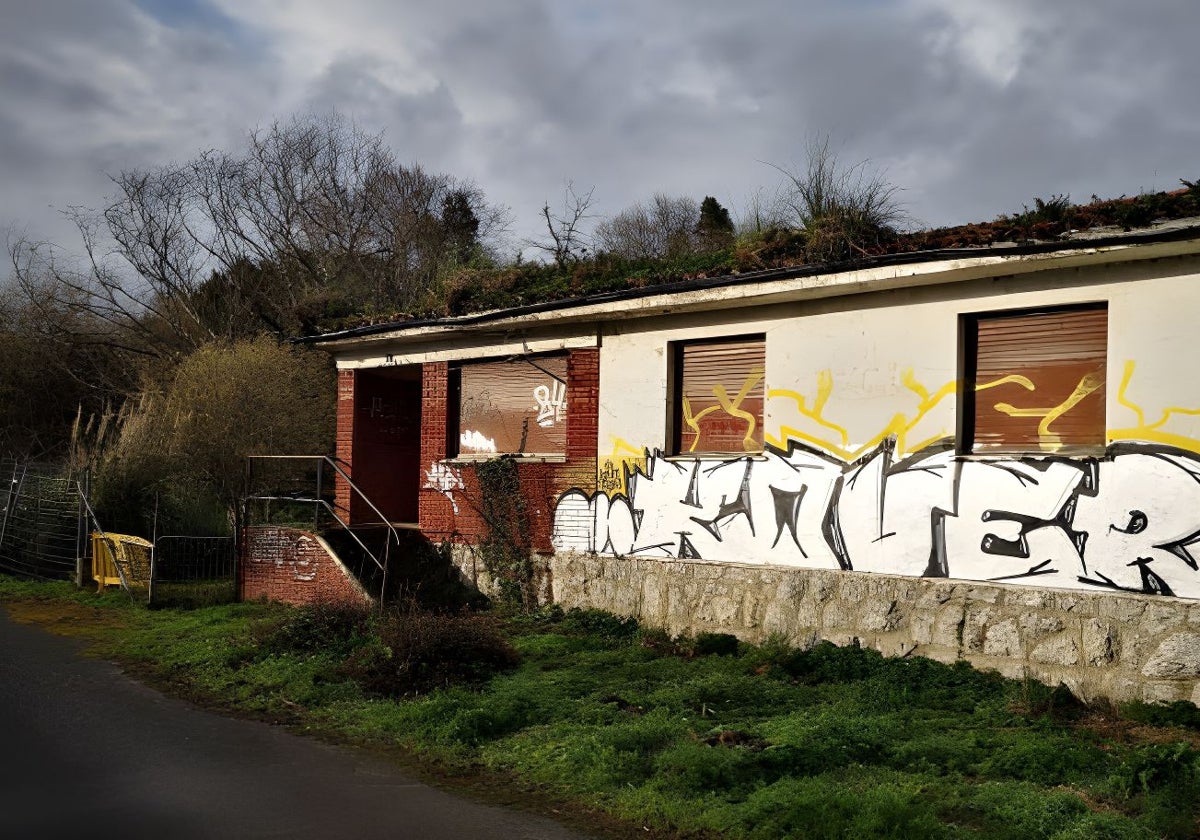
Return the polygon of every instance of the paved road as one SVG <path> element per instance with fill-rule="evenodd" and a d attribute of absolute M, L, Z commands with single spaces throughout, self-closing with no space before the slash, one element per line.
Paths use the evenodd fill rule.
<path fill-rule="evenodd" d="M 383 761 L 290 734 L 279 727 L 218 716 L 156 692 L 124 676 L 114 665 L 79 656 L 76 642 L 9 620 L 0 608 L 0 837 L 9 840 L 67 838 L 148 838 L 182 840 L 197 838 L 374 838 L 436 840 L 440 838 L 526 838 L 530 840 L 565 840 L 579 836 L 546 819 L 480 804 L 421 784 Z"/>

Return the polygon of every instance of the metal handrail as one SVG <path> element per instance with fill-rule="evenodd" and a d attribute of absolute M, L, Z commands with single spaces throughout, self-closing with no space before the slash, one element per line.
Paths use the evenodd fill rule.
<path fill-rule="evenodd" d="M 400 542 L 398 531 L 388 519 L 361 489 L 357 487 L 350 477 L 333 459 L 326 455 L 257 455 L 248 457 L 248 466 L 255 460 L 276 460 L 313 461 L 317 463 L 319 469 L 321 464 L 328 464 L 346 484 L 348 488 L 372 510 L 386 528 L 389 535 L 384 545 L 382 562 L 354 532 L 350 524 L 340 517 L 335 506 L 318 496 L 308 497 L 265 495 L 246 495 L 245 500 L 268 501 L 285 501 L 312 504 L 316 507 L 323 507 L 333 518 L 351 537 L 381 572 L 380 597 L 380 605 L 382 606 L 387 583 L 387 561 L 393 540 L 398 547 Z"/>

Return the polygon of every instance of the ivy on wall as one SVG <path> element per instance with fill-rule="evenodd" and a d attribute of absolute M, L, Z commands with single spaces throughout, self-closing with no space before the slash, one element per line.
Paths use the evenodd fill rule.
<path fill-rule="evenodd" d="M 532 558 L 531 527 L 526 502 L 522 494 L 516 459 L 506 455 L 482 462 L 476 466 L 480 496 L 478 504 L 479 513 L 487 526 L 487 535 L 479 542 L 477 549 L 485 569 L 494 581 L 502 602 L 527 610 L 537 606 L 536 588 Z"/>

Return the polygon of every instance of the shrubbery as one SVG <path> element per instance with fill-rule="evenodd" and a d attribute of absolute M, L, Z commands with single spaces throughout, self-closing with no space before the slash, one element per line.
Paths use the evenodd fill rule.
<path fill-rule="evenodd" d="M 496 620 L 487 614 L 467 612 L 449 614 L 432 612 L 409 606 L 390 611 L 376 621 L 374 638 L 351 654 L 342 667 L 342 672 L 352 678 L 370 693 L 393 697 L 419 693 L 456 684 L 478 685 L 498 673 L 513 667 L 520 661 L 517 653 L 504 637 Z"/>
<path fill-rule="evenodd" d="M 451 613 L 430 611 L 410 602 L 376 615 L 366 603 L 319 602 L 288 611 L 283 617 L 268 623 L 258 629 L 257 651 L 260 659 L 271 656 L 322 654 L 335 660 L 334 676 L 353 681 L 368 694 L 395 697 L 417 694 L 458 684 L 477 685 L 518 663 L 519 657 L 502 632 L 498 621 L 488 614 L 466 611 Z"/>

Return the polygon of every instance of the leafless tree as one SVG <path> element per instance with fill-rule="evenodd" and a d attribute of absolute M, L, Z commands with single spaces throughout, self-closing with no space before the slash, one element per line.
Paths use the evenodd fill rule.
<path fill-rule="evenodd" d="M 594 216 L 589 212 L 593 201 L 594 186 L 582 194 L 577 192 L 573 182 L 569 181 L 564 189 L 561 212 L 552 212 L 548 201 L 544 204 L 541 213 L 546 226 L 546 238 L 524 240 L 526 245 L 550 255 L 559 267 L 563 268 L 586 257 L 590 239 L 583 226 Z"/>
<path fill-rule="evenodd" d="M 182 165 L 123 172 L 113 178 L 116 193 L 103 212 L 69 210 L 82 242 L 83 259 L 65 262 L 59 248 L 21 237 L 9 241 L 9 256 L 20 288 L 35 306 L 80 311 L 123 351 L 173 359 L 216 338 L 237 339 L 265 330 L 281 336 L 312 329 L 325 317 L 359 311 L 394 312 L 418 305 L 448 270 L 498 251 L 509 220 L 507 209 L 489 204 L 474 183 L 398 164 L 382 140 L 335 115 L 299 117 L 250 134 L 245 148 L 237 153 L 211 150 Z"/>
<path fill-rule="evenodd" d="M 646 203 L 638 203 L 601 222 L 596 228 L 596 241 L 601 250 L 630 259 L 646 259 L 669 258 L 695 252 L 701 246 L 697 231 L 700 215 L 699 203 L 688 197 L 674 197 L 659 193 Z"/>

